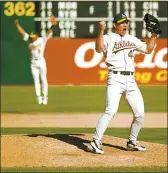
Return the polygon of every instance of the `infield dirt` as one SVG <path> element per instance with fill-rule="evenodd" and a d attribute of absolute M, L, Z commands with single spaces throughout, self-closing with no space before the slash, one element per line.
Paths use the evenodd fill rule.
<path fill-rule="evenodd" d="M 136 152 L 126 151 L 126 139 L 109 136 L 104 136 L 103 141 L 103 149 L 105 152 L 105 154 L 101 155 L 90 153 L 85 151 L 85 148 L 89 143 L 92 139 L 92 135 L 88 134 L 59 134 L 43 135 L 45 134 L 33 135 L 34 134 L 29 135 L 25 134 L 26 135 L 1 135 L 1 166 L 4 167 L 69 167 L 95 167 L 122 166 L 160 166 L 167 167 L 167 146 L 163 144 L 158 144 L 147 142 L 141 142 L 141 144 L 146 146 L 147 150 L 146 152 Z M 7 120 L 3 117 L 10 117 L 10 120 L 16 117 L 16 115 L 2 115 L 2 121 L 3 127 L 7 127 Z M 45 126 L 44 119 L 42 120 L 39 116 L 39 123 L 36 122 L 37 115 L 35 116 L 30 117 L 32 118 L 34 117 L 34 122 L 38 124 L 42 124 L 40 122 L 43 122 L 43 127 Z M 74 116 L 68 116 L 63 122 L 69 124 L 70 120 Z M 19 122 L 19 118 L 26 120 L 26 115 L 19 115 L 18 119 L 14 119 Z M 26 126 L 30 123 L 30 118 L 27 114 L 27 120 L 25 126 Z M 93 128 L 97 122 L 97 119 L 93 124 Z M 12 122 L 8 123 L 8 128 Z M 122 123 L 118 121 L 119 125 Z M 87 118 L 85 120 L 89 121 Z M 165 127 L 166 121 L 164 125 Z M 33 123 L 32 119 L 31 122 Z"/>

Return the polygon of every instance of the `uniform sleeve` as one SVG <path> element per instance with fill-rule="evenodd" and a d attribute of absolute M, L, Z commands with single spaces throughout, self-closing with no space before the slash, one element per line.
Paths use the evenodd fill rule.
<path fill-rule="evenodd" d="M 41 46 L 41 44 L 43 44 L 42 38 L 38 38 L 38 40 L 36 40 L 36 41 L 31 44 L 36 47 Z"/>
<path fill-rule="evenodd" d="M 110 36 L 106 34 L 104 36 L 103 34 L 104 47 L 104 53 L 106 53 L 108 48 Z"/>
<path fill-rule="evenodd" d="M 47 39 L 49 39 L 53 36 L 53 32 L 50 32 L 47 37 Z"/>
<path fill-rule="evenodd" d="M 146 46 L 147 48 L 146 42 L 143 41 L 135 37 L 135 41 L 136 49 L 141 52 L 145 52 L 146 50 Z"/>
<path fill-rule="evenodd" d="M 25 33 L 24 37 L 23 38 L 24 41 L 28 41 L 29 39 L 29 34 Z"/>
<path fill-rule="evenodd" d="M 49 39 L 53 36 L 53 32 L 52 32 L 47 35 L 49 36 L 46 35 L 42 36 L 43 41 L 46 43 L 48 39 Z"/>

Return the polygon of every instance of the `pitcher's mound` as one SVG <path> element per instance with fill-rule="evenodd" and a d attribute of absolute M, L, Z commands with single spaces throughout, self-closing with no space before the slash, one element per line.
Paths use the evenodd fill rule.
<path fill-rule="evenodd" d="M 104 136 L 103 141 L 103 149 L 106 153 L 102 155 L 90 153 L 85 151 L 85 147 L 92 139 L 92 135 L 88 134 L 52 134 L 50 135 L 39 134 L 35 135 L 2 135 L 1 138 L 2 145 L 1 150 L 1 167 L 15 167 L 13 166 L 21 167 L 43 167 L 41 166 L 50 167 L 97 167 L 104 166 L 102 167 L 115 166 L 167 166 L 167 146 L 162 144 L 158 144 L 146 142 L 140 142 L 147 148 L 147 152 L 130 151 L 126 151 L 126 139 L 119 138 L 110 136 Z"/>

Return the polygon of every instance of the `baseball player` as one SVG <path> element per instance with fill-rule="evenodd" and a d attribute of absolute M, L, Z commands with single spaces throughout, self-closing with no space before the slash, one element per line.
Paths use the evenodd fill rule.
<path fill-rule="evenodd" d="M 128 34 L 127 32 L 130 21 L 125 14 L 120 13 L 114 16 L 113 22 L 113 26 L 116 32 L 108 34 L 104 34 L 106 27 L 105 22 L 99 22 L 100 30 L 96 40 L 96 51 L 99 53 L 103 52 L 105 56 L 105 61 L 109 70 L 107 78 L 106 103 L 106 108 L 104 113 L 98 122 L 96 128 L 95 132 L 93 136 L 93 140 L 87 147 L 87 151 L 100 154 L 103 154 L 104 152 L 101 147 L 102 145 L 102 138 L 105 132 L 110 121 L 114 116 L 117 112 L 119 106 L 119 102 L 122 94 L 128 102 L 132 110 L 134 118 L 131 126 L 130 133 L 127 143 L 127 150 L 146 151 L 145 147 L 137 144 L 137 138 L 143 122 L 144 120 L 144 103 L 143 98 L 134 78 L 134 56 L 133 52 L 136 50 L 142 52 L 146 54 L 150 54 L 153 50 L 156 43 L 157 34 L 153 33 L 151 34 L 151 38 L 146 42 L 140 40 L 134 36 Z"/>
<path fill-rule="evenodd" d="M 18 30 L 21 34 L 23 36 L 23 40 L 27 42 L 28 43 L 28 47 L 30 51 L 31 61 L 31 70 L 35 86 L 35 91 L 37 98 L 38 104 L 42 104 L 46 105 L 48 101 L 48 88 L 47 75 L 47 71 L 46 64 L 44 56 L 44 51 L 47 40 L 52 37 L 52 27 L 56 25 L 56 21 L 54 16 L 51 16 L 50 19 L 50 26 L 45 36 L 41 37 L 38 36 L 38 34 L 32 32 L 30 35 L 27 33 L 25 31 L 20 25 L 18 20 L 15 20 L 14 22 Z M 41 88 L 40 81 L 42 84 L 42 94 L 41 92 Z"/>

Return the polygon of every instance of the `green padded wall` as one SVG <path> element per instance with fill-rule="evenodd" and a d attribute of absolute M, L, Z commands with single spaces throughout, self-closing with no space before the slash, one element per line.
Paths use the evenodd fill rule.
<path fill-rule="evenodd" d="M 21 35 L 14 24 L 14 19 L 19 19 L 20 23 L 20 24 L 25 30 L 25 31 L 29 33 L 35 30 L 35 24 L 33 18 L 35 17 L 31 16 L 22 15 L 24 16 L 19 16 L 16 14 L 11 15 L 13 16 L 9 16 L 5 15 L 4 10 L 6 10 L 5 3 L 7 2 L 0 2 L 0 8 L 1 14 L 0 18 L 1 24 L 1 72 L 1 84 L 32 84 L 33 82 L 32 76 L 30 68 L 30 58 L 28 48 L 26 42 L 24 42 Z M 11 2 L 15 5 L 17 3 L 15 2 Z"/>

